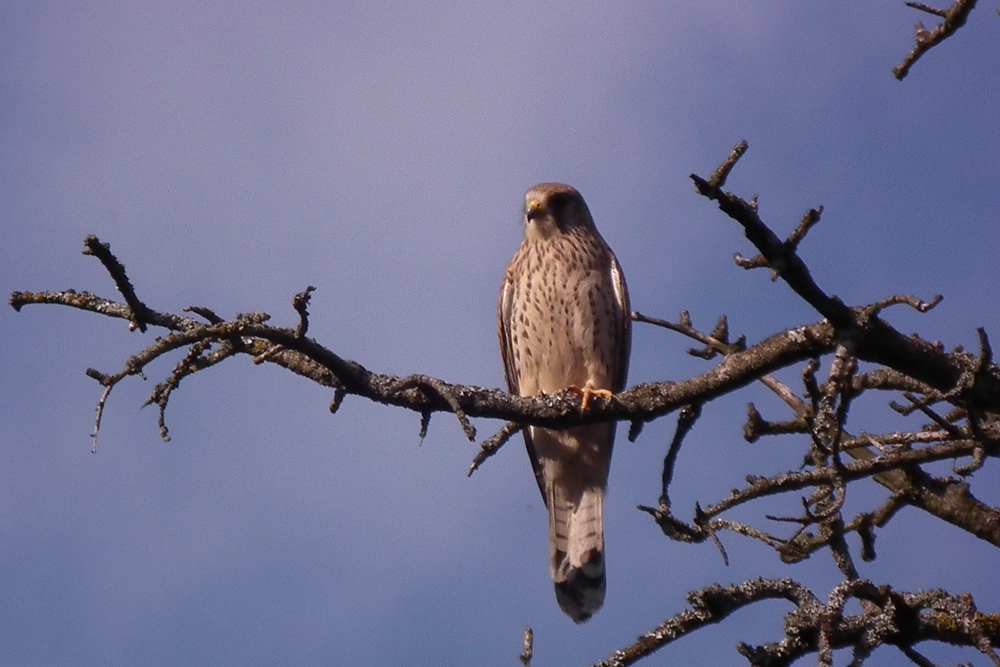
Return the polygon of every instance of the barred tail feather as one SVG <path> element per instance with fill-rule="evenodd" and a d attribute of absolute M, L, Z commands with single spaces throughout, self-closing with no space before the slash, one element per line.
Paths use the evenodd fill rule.
<path fill-rule="evenodd" d="M 563 611 L 578 624 L 586 621 L 603 605 L 606 588 L 603 529 L 603 489 L 594 485 L 575 490 L 549 480 L 547 487 L 550 533 L 551 572 L 558 604 Z"/>

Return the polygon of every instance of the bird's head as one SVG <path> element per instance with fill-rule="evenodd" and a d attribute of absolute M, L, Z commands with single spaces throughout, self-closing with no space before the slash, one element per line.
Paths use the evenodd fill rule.
<path fill-rule="evenodd" d="M 575 188 L 561 183 L 543 183 L 530 188 L 526 194 L 524 220 L 527 233 L 539 234 L 544 239 L 556 233 L 568 231 L 575 227 L 593 228 L 594 224 L 588 208 L 583 198 Z"/>

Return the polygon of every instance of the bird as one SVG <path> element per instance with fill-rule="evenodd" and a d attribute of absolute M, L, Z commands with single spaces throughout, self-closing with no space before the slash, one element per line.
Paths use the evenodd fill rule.
<path fill-rule="evenodd" d="M 625 278 L 617 258 L 597 230 L 587 204 L 576 188 L 560 183 L 541 183 L 530 188 L 525 195 L 523 240 L 508 265 L 498 298 L 498 336 L 509 393 L 527 398 L 569 390 L 581 396 L 581 411 L 585 411 L 594 397 L 608 398 L 625 388 L 631 347 L 631 314 Z M 548 515 L 551 575 L 559 608 L 577 624 L 586 621 L 603 605 L 606 589 L 603 506 L 616 427 L 614 421 L 560 429 L 529 426 L 522 430 L 527 451 Z"/>

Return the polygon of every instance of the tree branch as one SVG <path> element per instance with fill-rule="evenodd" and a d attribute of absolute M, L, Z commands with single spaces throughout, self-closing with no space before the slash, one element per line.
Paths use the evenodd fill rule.
<path fill-rule="evenodd" d="M 965 24 L 969 15 L 976 5 L 977 0 L 956 0 L 949 8 L 944 10 L 935 8 L 919 2 L 904 2 L 906 6 L 926 12 L 943 19 L 941 23 L 931 31 L 927 30 L 921 22 L 916 22 L 916 42 L 911 51 L 906 55 L 901 63 L 893 69 L 893 74 L 899 81 L 906 77 L 910 69 L 923 54 L 952 35 Z"/>
<path fill-rule="evenodd" d="M 765 600 L 785 599 L 796 607 L 785 616 L 784 639 L 757 647 L 740 643 L 738 650 L 756 667 L 783 667 L 810 653 L 819 653 L 828 660 L 831 650 L 854 648 L 857 665 L 878 646 L 889 645 L 909 652 L 920 641 L 934 640 L 974 648 L 994 660 L 993 647 L 1000 646 L 1000 615 L 979 613 L 968 594 L 957 596 L 941 590 L 901 592 L 860 579 L 841 583 L 830 593 L 826 605 L 801 584 L 789 579 L 758 579 L 727 587 L 713 585 L 687 595 L 691 607 L 666 620 L 628 647 L 616 652 L 592 667 L 626 667 L 698 629 L 721 622 L 739 610 Z M 844 615 L 845 602 L 851 598 L 867 603 L 865 614 Z"/>
<path fill-rule="evenodd" d="M 341 357 L 308 336 L 298 338 L 295 330 L 267 325 L 268 315 L 261 313 L 240 314 L 235 319 L 205 324 L 191 318 L 148 309 L 146 323 L 173 331 L 128 360 L 116 379 L 140 373 L 147 364 L 169 352 L 195 344 L 237 341 L 242 346 L 236 353 L 244 353 L 281 366 L 322 385 L 375 401 L 420 412 L 455 412 L 456 406 L 470 417 L 484 417 L 553 428 L 616 420 L 654 420 L 690 403 L 710 400 L 753 382 L 759 376 L 833 349 L 833 330 L 825 321 L 777 334 L 742 352 L 728 355 L 714 369 L 686 381 L 639 384 L 603 403 L 594 402 L 584 414 L 579 409 L 579 400 L 569 392 L 533 398 L 521 398 L 500 390 L 433 380 L 436 387 L 447 394 L 448 398 L 435 391 L 427 392 L 406 378 L 373 372 L 358 363 Z M 131 321 L 130 307 L 88 293 L 66 292 L 13 292 L 9 301 L 17 311 L 27 304 L 51 304 L 62 305 Z"/>
<path fill-rule="evenodd" d="M 227 320 L 206 307 L 185 309 L 205 320 L 153 310 L 140 300 L 121 263 L 95 236 L 86 237 L 86 252 L 99 258 L 124 298 L 125 304 L 78 292 L 12 293 L 9 304 L 17 310 L 28 304 L 64 305 L 128 321 L 131 329 L 164 328 L 168 333 L 128 359 L 117 373 L 86 372 L 103 386 L 95 427 L 95 447 L 104 405 L 113 388 L 126 377 L 140 375 L 153 360 L 186 349 L 167 378 L 156 385 L 146 404 L 157 403 L 161 436 L 168 438 L 164 415 L 171 396 L 184 378 L 236 356 L 247 355 L 256 363 L 273 363 L 334 390 L 330 411 L 334 413 L 347 394 L 420 413 L 422 438 L 434 412 L 452 413 L 470 441 L 477 436 L 471 418 L 503 419 L 504 428 L 483 443 L 470 468 L 470 474 L 527 424 L 558 429 L 597 422 L 630 421 L 632 438 L 641 425 L 682 408 L 677 430 L 665 457 L 659 508 L 645 508 L 670 538 L 694 543 L 712 539 L 727 558 L 716 533 L 725 529 L 767 543 L 789 563 L 827 547 L 848 581 L 836 588 L 825 605 L 802 586 L 789 580 L 759 580 L 724 589 L 716 585 L 688 596 L 693 608 L 674 617 L 601 665 L 625 665 L 702 626 L 720 621 L 736 610 L 764 599 L 782 597 L 796 605 L 786 619 L 786 637 L 778 643 L 739 649 L 755 665 L 784 665 L 809 652 L 817 652 L 820 664 L 831 664 L 834 649 L 854 647 L 854 664 L 860 665 L 878 645 L 893 644 L 918 663 L 922 658 L 911 645 L 928 638 L 974 646 L 1000 665 L 994 650 L 1000 621 L 978 613 L 971 601 L 944 593 L 898 594 L 860 579 L 844 535 L 855 531 L 862 537 L 862 559 L 874 558 L 875 528 L 885 525 L 904 504 L 919 507 L 1000 547 L 1000 510 L 976 501 L 964 479 L 937 479 L 920 469 L 922 464 L 968 456 L 972 462 L 955 470 L 966 476 L 1000 451 L 1000 376 L 985 331 L 980 330 L 980 355 L 903 335 L 880 317 L 892 305 L 907 305 L 925 313 L 940 301 L 897 294 L 865 306 L 850 306 L 825 291 L 812 276 L 797 249 L 821 217 L 822 207 L 809 210 L 784 242 L 761 220 L 755 199 L 747 201 L 721 189 L 748 146 L 742 141 L 707 180 L 692 174 L 697 190 L 740 224 L 759 254 L 751 259 L 735 258 L 743 268 L 767 268 L 824 317 L 820 322 L 781 332 L 750 346 L 742 336 L 730 343 L 729 321 L 723 316 L 709 335 L 695 329 L 685 311 L 677 325 L 633 312 L 633 318 L 681 333 L 705 346 L 688 352 L 705 360 L 721 358 L 710 370 L 683 381 L 640 384 L 582 411 L 577 396 L 569 392 L 524 399 L 498 389 L 456 384 L 423 375 L 403 377 L 374 372 L 307 337 L 311 286 L 292 300 L 298 321 L 294 328 L 273 326 L 266 313 L 248 312 Z M 697 503 L 691 525 L 672 517 L 668 492 L 677 455 L 705 403 L 756 381 L 766 384 L 794 411 L 793 421 L 768 423 L 751 404 L 745 433 L 748 441 L 779 433 L 802 433 L 809 446 L 803 469 L 766 477 L 747 476 L 748 485 L 703 510 Z M 846 424 L 851 403 L 870 389 L 901 391 L 911 404 L 904 411 L 921 413 L 932 422 L 922 432 L 851 436 Z M 787 539 L 720 516 L 726 511 L 761 497 L 804 490 L 799 515 L 773 519 L 795 527 Z M 870 477 L 892 490 L 890 501 L 847 522 L 841 514 L 848 484 Z M 804 399 L 770 374 L 776 370 L 808 361 L 803 372 Z M 843 615 L 848 598 L 857 598 L 865 611 L 860 617 Z M 822 357 L 833 354 L 826 382 L 817 379 Z M 860 373 L 858 360 L 880 366 Z M 530 640 L 523 658 L 530 662 Z"/>
<path fill-rule="evenodd" d="M 834 327 L 837 343 L 845 346 L 851 354 L 862 360 L 891 368 L 944 392 L 954 390 L 963 378 L 977 366 L 975 357 L 958 351 L 948 354 L 935 345 L 914 336 L 905 336 L 879 318 L 880 312 L 889 304 L 908 300 L 903 297 L 890 298 L 869 306 L 849 308 L 836 297 L 829 296 L 813 279 L 806 265 L 796 253 L 797 239 L 782 242 L 760 218 L 755 205 L 721 189 L 693 173 L 691 177 L 699 194 L 718 203 L 719 208 L 742 226 L 747 237 L 757 248 L 769 267 Z M 972 401 L 986 409 L 997 409 L 1000 395 L 1000 369 L 991 364 L 988 371 L 982 373 L 976 384 L 965 392 Z"/>

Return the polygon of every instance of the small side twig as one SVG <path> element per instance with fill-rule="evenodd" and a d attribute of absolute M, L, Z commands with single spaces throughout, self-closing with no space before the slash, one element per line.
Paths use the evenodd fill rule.
<path fill-rule="evenodd" d="M 204 353 L 210 349 L 211 343 L 204 341 L 200 341 L 191 345 L 186 355 L 175 367 L 169 376 L 163 381 L 158 383 L 142 407 L 156 403 L 159 409 L 158 422 L 160 435 L 164 442 L 170 442 L 169 432 L 165 420 L 165 412 L 172 392 L 179 386 L 182 379 L 200 369 L 199 361 Z"/>
<path fill-rule="evenodd" d="M 525 628 L 524 637 L 523 650 L 519 657 L 521 664 L 525 667 L 530 667 L 531 660 L 533 656 L 533 629 L 529 626 Z"/>
<path fill-rule="evenodd" d="M 694 327 L 688 311 L 681 311 L 679 323 L 674 323 L 658 318 L 647 316 L 635 310 L 631 315 L 633 321 L 650 324 L 679 333 L 703 344 L 705 348 L 698 350 L 693 348 L 688 350 L 688 354 L 707 360 L 711 359 L 717 354 L 726 355 L 746 350 L 746 338 L 741 334 L 734 343 L 729 343 L 729 332 L 728 321 L 725 315 L 721 316 L 711 334 L 703 334 Z"/>
<path fill-rule="evenodd" d="M 500 431 L 482 443 L 480 450 L 475 456 L 466 476 L 471 476 L 487 459 L 491 457 L 514 435 L 522 430 L 524 426 L 514 422 L 509 422 L 502 427 Z"/>
<path fill-rule="evenodd" d="M 469 420 L 454 394 L 444 383 L 434 378 L 423 375 L 413 375 L 399 379 L 389 390 L 395 394 L 409 389 L 430 390 L 447 403 L 458 421 L 465 435 L 470 442 L 474 442 L 476 437 L 476 430 Z M 426 434 L 426 425 L 422 429 Z"/>
<path fill-rule="evenodd" d="M 311 294 L 316 288 L 310 285 L 302 292 L 295 295 L 292 303 L 293 307 L 300 316 L 300 321 L 296 328 L 295 333 L 295 338 L 302 338 L 306 333 L 308 329 L 308 318 L 309 314 L 307 308 L 311 298 Z"/>
<path fill-rule="evenodd" d="M 681 409 L 678 418 L 675 434 L 664 460 L 661 478 L 661 491 L 660 504 L 661 508 L 668 509 L 670 505 L 669 496 L 669 488 L 672 478 L 677 456 L 683 439 L 689 432 L 701 414 L 701 404 L 690 404 Z"/>
<path fill-rule="evenodd" d="M 192 312 L 200 316 L 211 324 L 219 324 L 226 321 L 209 308 L 197 306 L 191 306 L 183 309 L 183 312 Z"/>
<path fill-rule="evenodd" d="M 744 140 L 735 146 L 727 158 L 711 175 L 709 181 L 712 187 L 719 188 L 723 187 L 728 176 L 732 169 L 748 148 L 748 142 Z"/>
<path fill-rule="evenodd" d="M 768 374 L 761 377 L 759 381 L 774 393 L 794 411 L 797 416 L 802 417 L 806 415 L 809 409 L 805 402 L 786 385 L 772 375 Z"/>
<path fill-rule="evenodd" d="M 94 256 L 99 259 L 114 281 L 118 290 L 122 295 L 131 310 L 131 325 L 145 334 L 147 327 L 149 309 L 138 297 L 127 275 L 123 264 L 110 252 L 110 244 L 101 242 L 95 235 L 88 235 L 85 239 L 85 248 L 82 254 Z"/>
<path fill-rule="evenodd" d="M 942 294 L 937 294 L 929 301 L 924 301 L 912 295 L 895 295 L 884 299 L 873 304 L 869 308 L 872 315 L 877 314 L 886 308 L 893 305 L 907 305 L 921 313 L 925 313 L 929 311 L 939 304 L 944 298 Z"/>
<path fill-rule="evenodd" d="M 347 393 L 346 389 L 342 386 L 337 386 L 334 391 L 334 395 L 328 409 L 331 414 L 335 414 L 339 409 Z"/>
<path fill-rule="evenodd" d="M 818 206 L 807 211 L 796 228 L 789 236 L 786 242 L 793 250 L 797 248 L 800 243 L 805 237 L 810 229 L 819 222 L 823 210 L 823 206 Z"/>
<path fill-rule="evenodd" d="M 107 383 L 97 404 L 96 411 L 96 416 L 94 428 L 91 436 L 92 440 L 92 453 L 96 454 L 97 452 L 99 433 L 104 409 L 107 399 L 115 385 Z"/>

